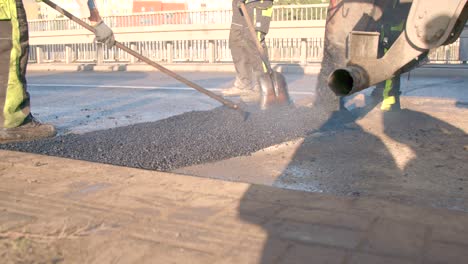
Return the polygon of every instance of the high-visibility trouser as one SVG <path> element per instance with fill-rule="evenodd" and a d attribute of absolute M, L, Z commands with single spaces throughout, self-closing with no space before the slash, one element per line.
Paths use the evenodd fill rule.
<path fill-rule="evenodd" d="M 253 87 L 251 85 L 253 76 L 252 67 L 253 61 L 256 56 L 254 50 L 249 49 L 248 45 L 243 32 L 245 30 L 243 26 L 233 24 L 231 26 L 229 38 L 229 47 L 231 51 L 232 58 L 237 74 L 237 78 L 240 82 L 236 84 L 237 87 L 243 89 L 250 89 Z"/>
<path fill-rule="evenodd" d="M 0 112 L 0 127 L 9 128 L 19 126 L 30 112 L 29 101 L 29 95 L 26 90 L 26 80 L 25 75 L 29 51 L 28 34 L 28 28 L 26 15 L 22 0 L 0 0 L 0 107 L 3 111 Z"/>
<path fill-rule="evenodd" d="M 400 75 L 398 75 L 390 79 L 386 80 L 384 84 L 383 95 L 382 93 L 383 99 L 380 109 L 385 111 L 392 110 L 393 107 L 399 108 L 400 106 L 399 98 L 400 96 Z"/>
<path fill-rule="evenodd" d="M 392 110 L 393 107 L 399 108 L 400 106 L 399 98 L 400 94 L 400 74 L 390 79 L 386 80 L 384 84 L 383 92 L 382 96 L 383 98 L 381 106 L 381 110 L 385 111 Z M 399 34 L 403 31 L 404 21 L 401 21 L 401 23 L 397 25 L 390 27 L 391 35 L 395 35 L 395 33 Z M 385 54 L 389 49 L 384 49 Z M 382 36 L 385 34 L 382 32 Z"/>

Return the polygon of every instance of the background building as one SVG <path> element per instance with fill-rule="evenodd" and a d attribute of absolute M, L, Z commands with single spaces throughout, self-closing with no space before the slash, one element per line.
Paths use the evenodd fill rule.
<path fill-rule="evenodd" d="M 133 7 L 132 9 L 133 13 L 146 12 L 171 11 L 180 10 L 187 10 L 187 5 L 185 1 L 158 1 L 138 0 L 134 0 L 133 3 Z"/>

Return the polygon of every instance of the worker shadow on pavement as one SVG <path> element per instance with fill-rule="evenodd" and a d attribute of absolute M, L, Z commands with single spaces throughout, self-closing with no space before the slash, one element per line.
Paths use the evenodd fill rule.
<path fill-rule="evenodd" d="M 343 118 L 335 114 L 318 130 L 307 136 L 297 149 L 291 161 L 273 185 L 278 188 L 252 185 L 245 194 L 239 206 L 239 214 L 242 219 L 251 224 L 257 225 L 265 231 L 265 243 L 258 258 L 260 263 L 304 263 L 314 259 L 319 263 L 341 263 L 345 259 L 361 262 L 353 259 L 346 252 L 357 247 L 359 236 L 349 238 L 355 235 L 355 230 L 346 226 L 355 219 L 352 215 L 346 214 L 342 204 L 335 203 L 340 196 L 351 197 L 350 204 L 353 200 L 368 197 L 381 199 L 402 204 L 426 207 L 440 207 L 458 210 L 468 211 L 468 165 L 464 161 L 468 160 L 468 137 L 464 131 L 444 121 L 425 113 L 407 109 L 396 112 L 382 112 L 377 109 L 369 113 L 367 117 L 342 124 Z M 282 189 L 290 189 L 326 194 L 318 197 L 304 195 L 304 200 L 293 202 L 304 205 L 299 209 L 287 205 L 300 194 L 288 194 Z M 372 244 L 372 239 L 360 244 L 363 249 Z M 255 253 L 255 248 L 246 248 L 246 252 Z M 333 213 L 322 208 L 327 203 Z M 335 221 L 339 221 L 341 226 L 336 226 Z"/>
<path fill-rule="evenodd" d="M 346 257 L 349 243 L 348 239 L 357 233 L 346 227 L 338 227 L 333 222 L 340 221 L 344 223 L 354 217 L 341 212 L 342 207 L 337 207 L 336 198 L 327 194 L 349 195 L 357 199 L 361 196 L 363 180 L 375 182 L 382 178 L 399 172 L 390 152 L 386 150 L 385 144 L 376 136 L 365 131 L 353 121 L 343 122 L 350 117 L 336 112 L 321 125 L 320 129 L 313 131 L 305 137 L 287 166 L 272 186 L 279 188 L 252 185 L 245 194 L 239 206 L 239 216 L 247 222 L 260 226 L 266 233 L 263 248 L 245 249 L 253 255 L 256 249 L 260 253 L 257 258 L 261 264 L 272 263 L 310 263 L 311 259 L 315 263 L 342 263 Z M 291 189 L 318 193 L 322 195 L 306 195 L 302 192 L 289 192 L 283 189 Z M 334 219 L 336 214 L 341 219 Z M 352 240 L 359 239 L 356 235 Z M 324 210 L 325 207 L 332 207 Z"/>
<path fill-rule="evenodd" d="M 468 108 L 468 102 L 460 101 L 458 101 L 455 103 L 456 107 L 461 108 Z"/>

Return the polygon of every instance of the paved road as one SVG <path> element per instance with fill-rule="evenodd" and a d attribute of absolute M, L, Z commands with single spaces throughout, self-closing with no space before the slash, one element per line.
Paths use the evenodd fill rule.
<path fill-rule="evenodd" d="M 29 89 L 32 97 L 33 113 L 44 122 L 52 122 L 57 126 L 61 133 L 68 131 L 79 133 L 138 123 L 155 121 L 186 112 L 197 110 L 207 110 L 220 106 L 218 102 L 162 74 L 155 72 L 122 72 L 102 73 L 90 72 L 68 73 L 40 73 L 34 72 L 29 74 Z M 230 73 L 185 73 L 183 76 L 216 93 L 232 85 L 233 77 Z M 290 82 L 292 98 L 297 99 L 313 95 L 313 89 L 308 88 L 315 86 L 315 76 L 288 75 L 286 79 Z M 237 98 L 230 98 L 237 101 Z"/>
<path fill-rule="evenodd" d="M 28 74 L 29 88 L 32 98 L 33 113 L 44 122 L 51 122 L 57 126 L 61 134 L 69 132 L 81 133 L 144 122 L 151 122 L 194 110 L 208 110 L 221 105 L 215 101 L 158 72 L 81 72 L 71 73 L 49 72 L 32 72 Z M 427 77 L 416 77 L 409 80 L 405 77 L 402 84 L 404 96 L 425 96 L 453 98 L 460 102 L 460 106 L 465 106 L 468 101 L 468 94 L 465 89 L 468 85 L 468 77 L 431 78 Z M 217 92 L 232 85 L 233 77 L 232 73 L 182 73 L 183 76 L 213 91 Z M 316 75 L 286 74 L 290 89 L 291 96 L 295 100 L 313 97 L 316 83 Z"/>

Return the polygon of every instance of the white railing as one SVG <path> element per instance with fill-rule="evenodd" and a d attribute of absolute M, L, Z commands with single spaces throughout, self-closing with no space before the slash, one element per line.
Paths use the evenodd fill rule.
<path fill-rule="evenodd" d="M 313 20 L 326 20 L 328 4 L 314 4 L 312 5 L 293 5 L 275 6 L 272 18 L 273 21 L 299 21 L 308 20 L 306 21 Z"/>
<path fill-rule="evenodd" d="M 162 12 L 106 17 L 107 23 L 113 27 L 128 27 L 114 30 L 118 37 L 123 43 L 147 57 L 158 62 L 198 62 L 209 63 L 232 62 L 231 55 L 228 45 L 229 25 L 232 14 L 231 10 L 203 10 L 198 11 Z M 273 21 L 267 40 L 269 56 L 273 62 L 306 64 L 320 62 L 322 58 L 323 48 L 323 38 L 327 5 L 299 5 L 275 6 L 273 14 Z M 35 20 L 30 22 L 30 29 L 32 33 L 30 37 L 31 48 L 30 61 L 38 63 L 55 62 L 71 63 L 76 62 L 115 62 L 136 63 L 135 59 L 115 48 L 111 49 L 106 49 L 89 41 L 81 31 L 55 32 L 59 30 L 66 30 L 80 29 L 77 24 L 66 19 L 56 20 Z M 450 45 L 431 51 L 429 57 L 432 62 L 441 63 L 459 63 L 459 41 Z M 171 24 L 179 24 L 178 26 L 154 27 L 160 23 Z M 302 28 L 300 34 L 295 34 L 295 29 L 298 25 Z M 217 24 L 222 26 L 211 27 L 205 24 Z M 62 34 L 66 35 L 68 42 L 64 42 Z M 195 24 L 190 27 L 184 24 Z M 127 29 L 132 26 L 136 28 Z M 82 41 L 86 43 L 76 43 Z"/>
<path fill-rule="evenodd" d="M 182 40 L 173 42 L 161 41 L 134 42 L 122 43 L 128 46 L 154 61 L 171 63 L 184 62 L 215 63 L 232 62 L 232 59 L 227 40 Z M 69 45 L 62 44 L 58 44 L 38 46 L 32 46 L 29 57 L 31 62 L 49 63 L 53 62 L 58 63 L 100 63 L 105 62 L 124 63 L 136 63 L 133 57 L 117 48 L 107 49 L 102 49 L 103 54 L 101 62 L 98 61 L 98 46 L 93 43 L 78 43 Z M 304 64 L 321 62 L 323 54 L 323 38 L 317 37 L 305 39 L 267 39 L 268 50 L 270 58 L 273 62 L 286 63 Z M 432 63 L 459 63 L 459 40 L 453 44 L 436 49 L 430 52 L 429 58 Z"/>
<path fill-rule="evenodd" d="M 189 62 L 212 63 L 232 62 L 231 54 L 227 40 L 181 40 L 172 42 L 162 41 L 155 41 L 123 43 L 128 46 L 154 61 L 161 62 Z M 273 62 L 294 63 L 303 63 L 320 62 L 322 58 L 323 48 L 323 38 L 311 38 L 309 39 L 267 39 L 268 50 L 270 58 Z M 79 43 L 77 44 L 59 44 L 35 46 L 31 46 L 31 50 L 29 58 L 30 62 L 51 63 L 49 62 L 62 63 L 98 63 L 98 45 L 91 43 Z M 132 63 L 133 58 L 126 53 L 116 48 L 109 49 L 103 48 L 103 62 L 113 62 Z"/>
<path fill-rule="evenodd" d="M 208 10 L 186 11 L 170 11 L 143 13 L 138 13 L 130 15 L 120 15 L 105 17 L 103 19 L 111 28 L 152 26 L 165 25 L 203 24 L 230 24 L 232 16 L 232 10 L 228 9 L 219 10 L 213 9 L 214 10 L 206 9 Z M 274 6 L 272 21 L 296 21 L 325 20 L 327 12 L 327 4 L 316 4 L 314 5 L 296 5 Z M 51 20 L 29 20 L 29 29 L 31 32 L 44 31 L 72 30 L 81 29 L 81 27 L 67 18 L 60 18 Z M 85 18 L 84 21 L 88 22 Z"/>
<path fill-rule="evenodd" d="M 458 39 L 457 41 L 449 45 L 440 47 L 431 51 L 428 56 L 430 61 L 434 63 L 443 63 L 447 64 L 454 63 L 459 63 L 460 61 L 460 42 Z"/>

